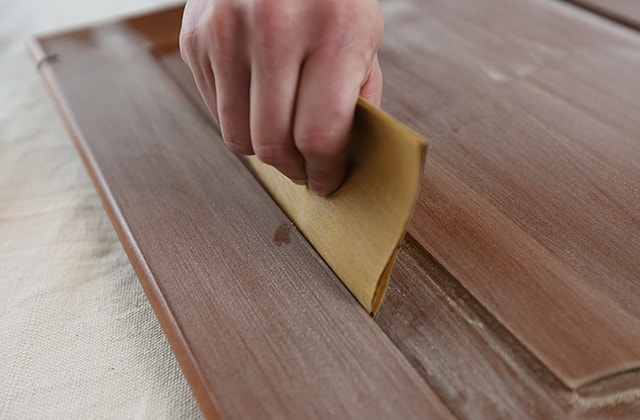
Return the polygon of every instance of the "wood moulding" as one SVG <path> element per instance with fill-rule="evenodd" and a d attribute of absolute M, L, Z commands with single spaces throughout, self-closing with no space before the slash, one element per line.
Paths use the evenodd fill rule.
<path fill-rule="evenodd" d="M 609 0 L 605 1 L 599 0 L 566 0 L 595 13 L 636 30 L 640 30 L 640 4 L 634 0 Z"/>

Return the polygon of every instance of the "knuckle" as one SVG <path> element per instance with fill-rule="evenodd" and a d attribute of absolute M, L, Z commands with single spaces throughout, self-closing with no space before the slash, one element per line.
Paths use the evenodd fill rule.
<path fill-rule="evenodd" d="M 342 134 L 336 130 L 322 129 L 308 130 L 310 129 L 299 132 L 295 139 L 297 148 L 304 156 L 323 157 L 332 157 L 342 154 L 348 146 L 348 141 L 347 136 Z"/>
<path fill-rule="evenodd" d="M 231 137 L 225 137 L 224 142 L 227 148 L 233 152 L 239 154 L 246 155 L 250 155 L 254 154 L 254 152 L 249 141 L 245 141 L 237 138 Z"/>
<path fill-rule="evenodd" d="M 295 161 L 289 147 L 285 145 L 273 144 L 264 144 L 255 147 L 255 154 L 262 162 L 277 168 L 285 168 L 291 166 Z"/>
<path fill-rule="evenodd" d="M 207 40 L 210 44 L 209 45 L 214 53 L 231 54 L 236 47 L 239 29 L 240 17 L 238 7 L 231 3 L 223 1 L 217 3 L 203 20 L 203 31 Z"/>
<path fill-rule="evenodd" d="M 350 9 L 347 2 L 326 2 L 326 4 L 323 4 L 324 17 L 329 20 L 338 24 L 344 23 L 344 21 L 355 16 L 351 16 Z"/>
<path fill-rule="evenodd" d="M 179 37 L 179 47 L 182 58 L 185 63 L 189 63 L 189 57 L 195 54 L 198 49 L 198 37 L 196 29 L 192 27 L 182 26 Z"/>
<path fill-rule="evenodd" d="M 321 19 L 323 23 L 324 33 L 327 37 L 329 44 L 338 48 L 369 56 L 377 49 L 382 38 L 383 26 L 382 18 L 369 9 L 364 14 L 361 8 L 354 7 L 351 2 L 326 2 L 323 6 L 322 15 Z"/>
<path fill-rule="evenodd" d="M 291 2 L 279 0 L 257 0 L 253 1 L 251 10 L 252 22 L 258 24 L 262 23 L 266 27 L 271 27 L 275 28 L 284 22 L 292 11 Z"/>
<path fill-rule="evenodd" d="M 257 49 L 268 54 L 281 49 L 289 44 L 294 38 L 294 32 L 295 22 L 300 21 L 296 17 L 297 13 L 295 2 L 267 0 L 258 0 L 253 3 L 250 20 L 252 30 L 255 34 L 254 40 L 256 44 Z"/>
<path fill-rule="evenodd" d="M 360 27 L 363 20 L 363 15 L 348 2 L 336 1 L 338 2 L 327 2 L 322 5 L 322 19 L 326 26 L 330 27 L 334 31 L 338 31 L 343 35 L 354 32 L 354 28 Z"/>
<path fill-rule="evenodd" d="M 240 19 L 240 11 L 238 6 L 233 2 L 227 1 L 217 1 L 210 9 L 200 16 L 196 17 L 194 16 L 184 17 L 179 37 L 179 45 L 182 56 L 185 60 L 192 57 L 199 57 L 206 54 L 209 50 L 214 54 L 231 54 L 236 46 L 238 36 Z"/>

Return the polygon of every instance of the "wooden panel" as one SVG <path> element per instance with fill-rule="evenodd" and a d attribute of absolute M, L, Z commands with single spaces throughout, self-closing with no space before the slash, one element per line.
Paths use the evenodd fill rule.
<path fill-rule="evenodd" d="M 612 416 L 629 417 L 640 411 L 639 389 L 640 377 L 637 372 L 614 376 L 577 390 L 568 389 L 538 361 L 454 278 L 423 250 L 415 240 L 409 239 L 401 249 L 386 300 L 376 321 L 447 404 L 455 414 L 463 418 L 563 418 L 569 414 L 584 416 Z M 177 53 L 162 55 L 163 63 L 203 112 L 208 114 L 191 79 L 191 75 L 181 61 Z"/>
<path fill-rule="evenodd" d="M 640 411 L 640 402 L 637 397 L 640 378 L 635 372 L 601 381 L 592 387 L 582 388 L 577 392 L 567 389 L 548 371 L 484 308 L 414 240 L 408 239 L 400 251 L 387 296 L 376 321 L 455 414 L 463 418 L 561 418 L 570 413 L 582 416 L 614 416 L 628 417 Z M 160 56 L 163 64 L 207 117 L 208 113 L 191 79 L 191 75 L 176 52 Z"/>
<path fill-rule="evenodd" d="M 450 418 L 449 411 L 337 279 L 234 155 L 227 151 L 216 132 L 148 53 L 145 36 L 155 31 L 137 23 L 125 22 L 40 39 L 35 48 L 41 71 L 54 94 L 105 205 L 150 300 L 202 408 L 207 416 L 300 418 L 315 417 L 419 417 Z M 151 16 L 148 21 L 179 22 L 179 9 Z"/>
<path fill-rule="evenodd" d="M 640 375 L 635 372 L 610 378 L 576 392 L 565 387 L 543 366 L 484 308 L 411 237 L 401 248 L 386 299 L 376 321 L 457 416 L 465 418 L 564 418 L 569 413 L 581 416 L 613 416 L 628 417 L 640 411 L 640 400 L 637 396 L 640 385 Z M 191 79 L 191 75 L 176 52 L 160 56 L 164 66 L 207 117 L 208 113 Z"/>
<path fill-rule="evenodd" d="M 400 249 L 384 304 L 375 320 L 456 415 L 462 418 L 512 418 L 535 417 L 554 418 L 563 416 L 571 407 L 569 392 L 549 373 L 488 313 L 412 238 L 408 238 Z M 164 66 L 206 116 L 210 116 L 192 80 L 192 76 L 177 53 L 168 53 L 159 57 Z"/>
<path fill-rule="evenodd" d="M 512 5 L 507 1 L 459 2 L 417 1 L 383 1 L 388 28 L 381 56 L 387 82 L 383 107 L 433 139 L 419 210 L 398 261 L 389 294 L 376 321 L 457 416 L 479 418 L 594 416 L 633 416 L 640 410 L 637 356 L 637 279 L 638 195 L 638 127 L 637 38 L 565 5 L 531 0 Z M 384 391 L 394 400 L 374 401 L 389 413 L 410 399 L 409 410 L 432 405 L 436 416 L 448 414 L 378 329 L 352 307 L 353 301 L 303 240 L 220 143 L 216 132 L 184 97 L 173 82 L 197 98 L 188 74 L 173 52 L 161 58 L 175 79 L 170 81 L 132 41 L 129 29 L 162 41 L 149 47 L 160 51 L 175 47 L 167 36 L 151 35 L 155 30 L 132 23 L 44 41 L 46 51 L 59 53 L 58 61 L 41 66 L 56 88 L 65 91 L 68 121 L 84 151 L 111 215 L 206 413 L 325 414 L 367 415 L 364 392 L 375 399 L 383 381 L 393 380 Z M 271 244 L 272 234 L 289 226 L 289 244 Z M 369 365 L 359 364 L 350 351 L 363 351 Z M 131 124 L 133 114 L 150 124 L 142 128 Z M 156 236 L 134 235 L 133 225 L 142 232 L 156 229 Z M 102 62 L 98 76 L 84 70 Z M 128 151 L 105 145 L 100 140 L 130 147 Z M 109 100 L 102 104 L 92 103 L 98 92 Z M 146 132 L 143 145 L 133 133 Z M 374 379 L 363 373 L 375 365 Z M 127 104 L 121 109 L 110 109 L 113 102 Z M 261 257 L 258 263 L 247 257 L 249 252 Z"/>
<path fill-rule="evenodd" d="M 640 29 L 640 3 L 636 0 L 567 0 L 595 13 L 599 14 L 624 25 L 630 26 L 635 29 Z"/>
<path fill-rule="evenodd" d="M 422 191 L 409 233 L 565 385 L 573 389 L 640 367 L 640 244 L 640 119 L 640 38 L 566 4 L 557 2 L 493 0 L 474 2 L 437 0 L 383 1 L 387 30 L 380 55 L 387 82 L 382 107 L 432 140 Z"/>

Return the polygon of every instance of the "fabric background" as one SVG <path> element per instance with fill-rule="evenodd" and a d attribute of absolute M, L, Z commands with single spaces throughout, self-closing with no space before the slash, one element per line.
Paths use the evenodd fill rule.
<path fill-rule="evenodd" d="M 166 0 L 0 0 L 0 179 L 0 418 L 192 418 L 202 416 L 81 162 L 26 49 L 27 38 L 36 33 L 49 33 L 123 15 L 136 13 L 172 3 Z"/>

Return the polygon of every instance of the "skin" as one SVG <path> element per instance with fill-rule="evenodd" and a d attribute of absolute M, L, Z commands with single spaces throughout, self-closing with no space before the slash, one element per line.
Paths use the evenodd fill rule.
<path fill-rule="evenodd" d="M 256 154 L 260 160 L 273 166 L 296 183 L 309 186 L 317 195 L 327 195 L 339 188 L 345 176 L 350 145 L 349 135 L 358 95 L 379 106 L 382 90 L 382 76 L 376 53 L 382 38 L 383 20 L 377 0 L 187 0 L 180 38 L 182 57 L 191 70 L 199 90 L 211 113 L 218 123 L 227 147 L 238 154 Z"/>

